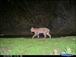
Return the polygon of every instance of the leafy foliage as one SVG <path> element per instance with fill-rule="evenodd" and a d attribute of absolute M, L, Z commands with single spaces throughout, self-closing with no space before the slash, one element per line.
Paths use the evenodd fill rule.
<path fill-rule="evenodd" d="M 59 36 L 57 35 L 76 35 L 76 18 L 75 20 L 76 16 L 76 10 L 75 12 L 76 8 L 75 1 L 73 0 L 43 0 L 45 1 L 41 0 L 0 0 L 1 1 L 0 4 L 0 34 L 11 35 L 9 34 L 14 35 L 25 35 L 29 34 L 29 35 L 31 34 L 30 29 L 32 27 L 47 27 L 51 30 L 52 34 L 52 35 L 56 36 L 55 35 Z"/>

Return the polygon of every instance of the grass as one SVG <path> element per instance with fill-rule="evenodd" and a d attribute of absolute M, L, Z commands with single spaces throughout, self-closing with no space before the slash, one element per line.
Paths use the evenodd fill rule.
<path fill-rule="evenodd" d="M 68 37 L 64 37 L 52 38 L 53 39 L 47 38 L 48 39 L 40 38 L 41 39 L 36 38 L 32 39 L 30 38 L 0 38 L 0 55 L 48 55 L 52 54 L 54 49 L 59 49 L 61 52 L 66 51 L 66 48 L 71 48 L 71 54 L 72 54 L 76 55 L 76 36 L 66 36 Z"/>

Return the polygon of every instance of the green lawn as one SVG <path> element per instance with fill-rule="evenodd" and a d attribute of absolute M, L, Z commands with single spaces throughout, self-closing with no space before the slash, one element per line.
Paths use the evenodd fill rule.
<path fill-rule="evenodd" d="M 38 38 L 31 39 L 33 38 L 0 38 L 0 55 L 48 55 L 52 54 L 54 49 L 57 49 L 61 52 L 65 51 L 68 52 L 70 52 L 65 50 L 68 48 L 72 49 L 71 50 L 71 54 L 75 54 L 76 56 L 76 36 L 68 36 L 66 37 L 62 37 L 56 38 L 56 37 L 51 39 L 49 38 L 46 39 L 42 38 L 38 39 Z"/>

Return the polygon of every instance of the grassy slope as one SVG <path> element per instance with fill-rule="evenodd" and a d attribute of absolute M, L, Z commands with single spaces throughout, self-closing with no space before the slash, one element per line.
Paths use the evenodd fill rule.
<path fill-rule="evenodd" d="M 48 54 L 52 53 L 53 50 L 58 48 L 62 51 L 65 51 L 65 48 L 71 48 L 72 50 L 72 54 L 76 54 L 76 36 L 69 36 L 67 37 L 54 38 L 50 39 L 49 38 L 45 39 L 40 39 L 36 38 L 34 39 L 28 38 L 30 39 L 26 38 L 0 38 L 0 55 L 7 55 L 5 54 L 12 55 L 21 55 L 19 54 L 24 55 L 41 55 L 39 54 L 44 55 L 50 55 Z"/>

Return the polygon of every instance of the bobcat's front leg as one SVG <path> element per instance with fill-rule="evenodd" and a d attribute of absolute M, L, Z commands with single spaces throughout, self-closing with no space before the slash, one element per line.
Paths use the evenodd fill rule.
<path fill-rule="evenodd" d="M 32 37 L 32 40 L 36 35 L 35 33 Z"/>

